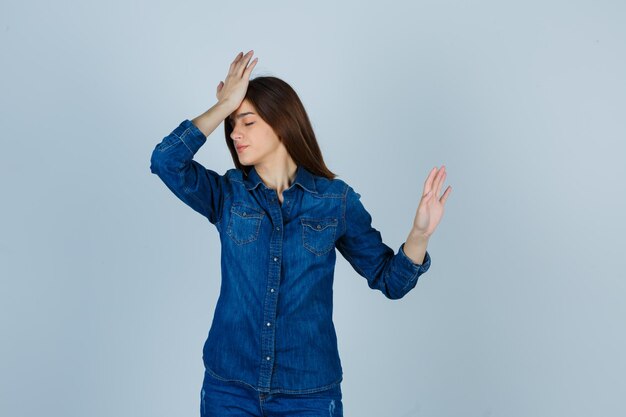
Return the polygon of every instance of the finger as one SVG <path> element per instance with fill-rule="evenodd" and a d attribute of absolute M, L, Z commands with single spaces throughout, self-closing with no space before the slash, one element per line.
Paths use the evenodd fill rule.
<path fill-rule="evenodd" d="M 432 188 L 435 192 L 440 185 L 441 179 L 445 171 L 444 167 L 442 166 L 443 167 L 439 168 L 437 174 L 433 180 Z"/>
<path fill-rule="evenodd" d="M 251 59 L 253 55 L 253 50 L 251 50 L 240 60 L 238 70 L 238 74 L 243 77 L 243 74 L 247 68 Z"/>
<path fill-rule="evenodd" d="M 229 74 L 232 73 L 235 68 L 237 63 L 241 57 L 243 53 L 241 52 L 239 52 L 235 58 L 231 63 L 229 69 Z"/>
<path fill-rule="evenodd" d="M 236 71 L 236 73 L 240 76 L 238 77 L 242 77 L 243 73 L 251 58 L 253 53 L 253 50 L 251 50 L 242 57 L 237 64 Z"/>
<path fill-rule="evenodd" d="M 446 167 L 442 168 L 442 169 L 440 177 L 436 184 L 436 194 L 437 196 L 440 195 L 441 189 L 447 175 L 447 171 L 446 173 L 445 168 Z"/>
<path fill-rule="evenodd" d="M 230 65 L 227 76 L 227 79 L 230 75 L 231 76 L 236 73 L 238 64 L 243 55 L 243 52 L 239 52 L 235 58 Z"/>
<path fill-rule="evenodd" d="M 256 65 L 258 61 L 258 57 L 255 57 L 255 58 L 246 69 L 244 72 L 244 76 L 248 79 L 253 69 Z"/>
<path fill-rule="evenodd" d="M 429 191 L 432 183 L 432 179 L 436 172 L 436 168 L 433 168 L 429 173 L 429 174 L 427 178 L 424 183 L 424 195 Z"/>
<path fill-rule="evenodd" d="M 232 61 L 231 66 L 234 66 L 239 60 L 242 57 L 243 53 L 244 52 L 239 52 L 236 56 L 234 60 Z"/>
<path fill-rule="evenodd" d="M 450 194 L 452 189 L 451 186 L 448 186 L 446 190 L 440 200 L 440 201 L 443 205 L 447 200 L 447 199 Z"/>
<path fill-rule="evenodd" d="M 418 211 L 419 211 L 421 207 L 423 211 L 425 207 L 430 207 L 432 199 L 433 199 L 433 191 L 428 191 L 423 197 L 421 201 L 418 206 Z"/>
<path fill-rule="evenodd" d="M 425 194 L 431 189 L 432 185 L 433 179 L 437 172 L 437 168 L 435 167 L 430 171 L 429 175 L 426 180 L 424 186 L 424 194 Z"/>
<path fill-rule="evenodd" d="M 432 193 L 431 191 L 427 191 L 422 197 L 422 201 L 425 203 L 427 203 L 430 199 L 432 195 Z"/>

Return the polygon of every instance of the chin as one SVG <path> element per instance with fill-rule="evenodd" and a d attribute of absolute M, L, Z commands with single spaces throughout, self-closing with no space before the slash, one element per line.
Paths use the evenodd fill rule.
<path fill-rule="evenodd" d="M 243 165 L 247 166 L 251 166 L 256 165 L 256 163 L 259 161 L 251 156 L 253 155 L 238 155 L 239 157 L 239 162 Z"/>

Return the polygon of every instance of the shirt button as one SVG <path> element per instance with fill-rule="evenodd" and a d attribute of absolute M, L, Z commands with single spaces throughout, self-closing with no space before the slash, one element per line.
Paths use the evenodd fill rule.
<path fill-rule="evenodd" d="M 244 218 L 246 216 L 246 212 L 243 212 L 242 215 Z"/>
<path fill-rule="evenodd" d="M 321 229 L 321 226 L 319 225 L 317 225 L 317 229 Z"/>
<path fill-rule="evenodd" d="M 274 290 L 273 288 L 269 290 L 271 291 L 269 292 L 272 292 L 273 294 Z"/>
<path fill-rule="evenodd" d="M 267 355 L 266 360 L 268 360 L 269 362 L 270 358 L 269 355 L 268 357 Z"/>
<path fill-rule="evenodd" d="M 274 257 L 274 261 L 277 261 L 279 259 L 276 257 Z"/>
<path fill-rule="evenodd" d="M 276 227 L 276 230 L 280 230 L 280 227 Z"/>
<path fill-rule="evenodd" d="M 271 324 L 269 321 L 267 324 L 268 327 L 272 325 Z"/>

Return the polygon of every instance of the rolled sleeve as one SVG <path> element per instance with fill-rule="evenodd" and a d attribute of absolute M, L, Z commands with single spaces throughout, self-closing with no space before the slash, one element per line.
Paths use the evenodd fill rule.
<path fill-rule="evenodd" d="M 389 299 L 400 299 L 415 286 L 420 275 L 427 271 L 430 265 L 430 255 L 426 252 L 424 264 L 416 264 L 403 252 L 404 242 L 399 248 L 397 252 L 383 242 L 381 233 L 372 226 L 372 218 L 360 200 L 360 194 L 348 185 L 345 197 L 345 219 L 343 232 L 337 242 L 337 249 L 361 276 L 367 279 L 370 288 L 379 290 Z"/>
<path fill-rule="evenodd" d="M 425 272 L 429 269 L 430 265 L 430 256 L 427 250 L 422 264 L 414 263 L 411 258 L 408 257 L 404 251 L 404 247 L 405 243 L 402 243 L 399 250 L 402 258 L 406 260 L 404 262 L 407 266 L 407 268 L 411 268 L 417 270 L 414 272 L 418 272 L 422 273 Z"/>
<path fill-rule="evenodd" d="M 405 243 L 402 243 L 398 251 L 400 268 L 404 269 L 406 275 L 411 274 L 413 275 L 408 280 L 406 289 L 412 289 L 416 285 L 418 277 L 427 271 L 430 267 L 431 260 L 430 255 L 427 250 L 425 253 L 424 260 L 422 264 L 417 264 L 413 262 L 411 258 L 408 257 L 404 251 L 404 247 Z"/>

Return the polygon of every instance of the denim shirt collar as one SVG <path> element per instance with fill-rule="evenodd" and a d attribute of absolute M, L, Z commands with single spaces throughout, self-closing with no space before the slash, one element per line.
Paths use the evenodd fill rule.
<path fill-rule="evenodd" d="M 315 180 L 313 174 L 301 165 L 297 165 L 296 177 L 293 183 L 289 188 L 295 184 L 299 184 L 303 189 L 311 193 L 318 194 L 315 185 Z M 244 183 L 247 189 L 251 190 L 257 187 L 258 185 L 263 183 L 261 178 L 257 172 L 254 166 L 252 166 L 249 171 L 247 177 L 244 173 Z"/>

